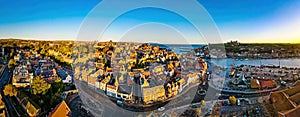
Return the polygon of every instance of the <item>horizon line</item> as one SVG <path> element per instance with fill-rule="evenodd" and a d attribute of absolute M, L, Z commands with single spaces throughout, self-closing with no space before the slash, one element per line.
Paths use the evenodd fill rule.
<path fill-rule="evenodd" d="M 32 41 L 72 41 L 76 42 L 74 41 L 81 42 L 93 42 L 98 40 L 85 40 L 87 41 L 72 39 L 45 39 L 29 38 L 0 38 L 0 40 L 17 40 Z M 231 40 L 231 41 L 216 43 L 186 43 L 189 44 L 200 44 L 204 45 L 211 44 L 225 44 L 232 41 L 236 41 L 240 43 L 241 44 L 300 44 L 300 42 L 294 42 L 296 43 L 290 42 L 273 42 L 269 43 L 263 42 L 243 42 L 236 40 Z M 151 42 L 135 42 L 138 43 L 153 43 Z M 168 44 L 182 44 L 180 43 L 165 43 Z M 107 41 L 101 41 L 104 42 L 109 42 Z M 119 41 L 117 42 L 121 42 L 123 41 Z M 162 43 L 157 43 L 160 44 Z"/>

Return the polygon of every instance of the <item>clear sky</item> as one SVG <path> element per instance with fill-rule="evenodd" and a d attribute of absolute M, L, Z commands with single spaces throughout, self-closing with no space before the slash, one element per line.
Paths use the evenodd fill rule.
<path fill-rule="evenodd" d="M 238 40 L 242 42 L 266 42 L 277 43 L 281 42 L 290 43 L 300 43 L 300 0 L 198 0 L 199 3 L 205 7 L 214 20 L 219 29 L 221 35 L 224 41 L 234 40 Z M 80 28 L 81 23 L 88 14 L 101 0 L 16 0 L 0 0 L 0 38 L 14 38 L 37 39 L 76 39 L 77 33 Z M 157 34 L 156 37 L 166 35 L 162 30 L 169 32 L 188 35 L 187 38 L 200 38 L 202 37 L 193 32 L 194 29 L 183 19 L 173 14 L 166 11 L 154 9 L 142 9 L 124 14 L 108 29 L 104 36 L 106 39 L 122 36 L 128 38 L 128 34 L 121 33 L 124 27 L 134 27 L 131 29 L 136 31 L 127 32 L 134 35 L 146 33 L 146 31 L 152 30 L 153 32 L 148 34 Z M 136 25 L 143 22 L 153 22 L 153 27 L 148 24 Z M 155 41 L 154 36 L 152 37 L 146 39 Z M 141 36 L 139 35 L 134 38 L 141 38 Z M 179 41 L 182 35 L 181 36 L 177 36 Z M 172 24 L 173 28 L 167 26 Z M 172 39 L 168 39 L 172 42 L 175 43 Z M 160 27 L 160 29 L 155 29 L 155 27 Z M 158 33 L 152 33 L 156 31 Z M 172 38 L 173 35 L 168 38 Z M 106 16 L 101 16 L 102 18 Z"/>

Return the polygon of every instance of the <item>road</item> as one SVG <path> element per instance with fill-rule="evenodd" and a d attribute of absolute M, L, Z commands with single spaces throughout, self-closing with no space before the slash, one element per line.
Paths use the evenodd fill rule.
<path fill-rule="evenodd" d="M 144 116 L 151 114 L 162 114 L 162 112 L 158 112 L 156 108 L 163 107 L 167 110 L 185 105 L 189 105 L 194 102 L 199 102 L 203 99 L 208 100 L 216 100 L 219 98 L 215 95 L 220 93 L 220 91 L 215 90 L 212 88 L 208 86 L 207 79 L 204 87 L 201 84 L 191 85 L 186 89 L 181 94 L 175 98 L 171 99 L 169 102 L 165 102 L 145 109 L 137 108 L 133 106 L 131 107 L 120 107 L 113 101 L 104 94 L 104 93 L 92 86 L 90 86 L 85 82 L 83 82 L 79 80 L 75 80 L 77 89 L 79 90 L 79 94 L 82 101 L 84 105 L 90 109 L 94 116 L 98 116 L 113 117 L 121 115 L 124 117 L 129 117 L 141 115 Z M 207 90 L 207 94 L 204 96 L 199 96 L 196 91 L 200 88 Z M 135 93 L 140 92 L 139 88 L 135 87 L 134 86 L 135 91 L 132 91 Z M 144 112 L 135 112 L 138 110 L 142 110 Z"/>
<path fill-rule="evenodd" d="M 140 82 L 141 82 L 139 78 L 135 78 L 134 80 L 134 84 L 132 86 L 133 90 L 133 94 L 132 94 L 134 98 L 135 103 L 141 103 L 142 102 L 141 98 L 142 100 L 142 88 L 140 84 Z"/>
<path fill-rule="evenodd" d="M 4 96 L 3 90 L 5 85 L 9 83 L 8 82 L 12 81 L 11 80 L 12 74 L 12 72 L 9 72 L 9 70 L 7 67 L 4 71 L 2 77 L 1 75 L 0 84 L 1 88 L 0 88 L 3 101 L 5 102 L 5 105 L 8 111 L 8 115 L 12 117 L 16 117 L 19 116 L 16 111 L 13 105 L 9 100 L 8 97 Z"/>
<path fill-rule="evenodd" d="M 124 117 L 129 117 L 141 115 L 144 116 L 151 114 L 149 113 L 156 114 L 163 113 L 157 111 L 157 108 L 162 107 L 162 106 L 167 110 L 185 105 L 190 105 L 193 101 L 196 95 L 199 86 L 198 85 L 192 86 L 188 86 L 191 88 L 185 89 L 186 91 L 184 92 L 179 96 L 175 98 L 168 102 L 162 103 L 146 109 L 147 110 L 133 107 L 120 107 L 113 101 L 104 94 L 104 93 L 97 89 L 92 86 L 90 86 L 85 82 L 81 82 L 83 81 L 75 80 L 77 89 L 78 87 L 80 97 L 84 105 L 90 109 L 94 116 L 113 117 L 121 115 Z M 208 93 L 207 97 L 203 95 L 202 99 L 213 100 L 217 99 L 216 94 L 218 93 L 214 90 L 210 90 L 212 89 L 208 88 Z M 137 110 L 142 110 L 145 112 L 134 112 Z"/>
<path fill-rule="evenodd" d="M 118 106 L 112 101 L 104 94 L 99 91 L 95 91 L 92 86 L 88 86 L 88 84 L 87 83 L 76 80 L 75 79 L 77 89 L 79 90 L 79 94 L 82 101 L 85 106 L 88 107 L 89 111 L 91 111 L 94 116 L 101 117 L 114 117 L 122 115 L 124 117 L 131 117 L 138 114 L 129 111 L 124 109 Z"/>

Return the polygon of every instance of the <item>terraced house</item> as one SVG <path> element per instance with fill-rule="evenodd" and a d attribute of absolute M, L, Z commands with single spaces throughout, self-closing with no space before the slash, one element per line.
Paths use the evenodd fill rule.
<path fill-rule="evenodd" d="M 33 74 L 28 72 L 28 69 L 26 65 L 20 65 L 16 67 L 13 72 L 12 84 L 17 87 L 26 87 L 30 85 L 30 82 L 33 77 Z"/>

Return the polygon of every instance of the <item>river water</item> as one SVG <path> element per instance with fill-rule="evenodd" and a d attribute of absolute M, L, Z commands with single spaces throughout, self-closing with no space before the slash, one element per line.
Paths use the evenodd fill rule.
<path fill-rule="evenodd" d="M 255 66 L 266 65 L 272 65 L 284 67 L 296 67 L 300 68 L 300 58 L 294 58 L 276 59 L 256 59 L 242 60 L 238 60 L 230 58 L 225 58 L 227 59 L 211 59 L 210 61 L 213 63 L 218 64 L 216 65 L 227 67 L 234 63 L 235 66 L 244 65 L 251 65 Z"/>
<path fill-rule="evenodd" d="M 243 65 L 241 64 L 248 65 L 258 66 L 263 65 L 272 65 L 284 67 L 296 67 L 300 68 L 300 58 L 291 58 L 273 59 L 254 59 L 242 60 L 238 60 L 230 58 L 227 58 L 223 59 L 210 59 L 210 62 L 214 63 L 220 66 L 229 67 L 233 62 L 235 66 Z M 164 44 L 166 45 L 161 44 L 157 46 L 162 46 L 162 47 L 171 49 L 172 50 L 177 53 L 185 53 L 191 51 L 193 50 L 191 49 L 199 48 L 205 46 L 204 44 Z M 155 45 L 154 43 L 153 45 Z"/>

